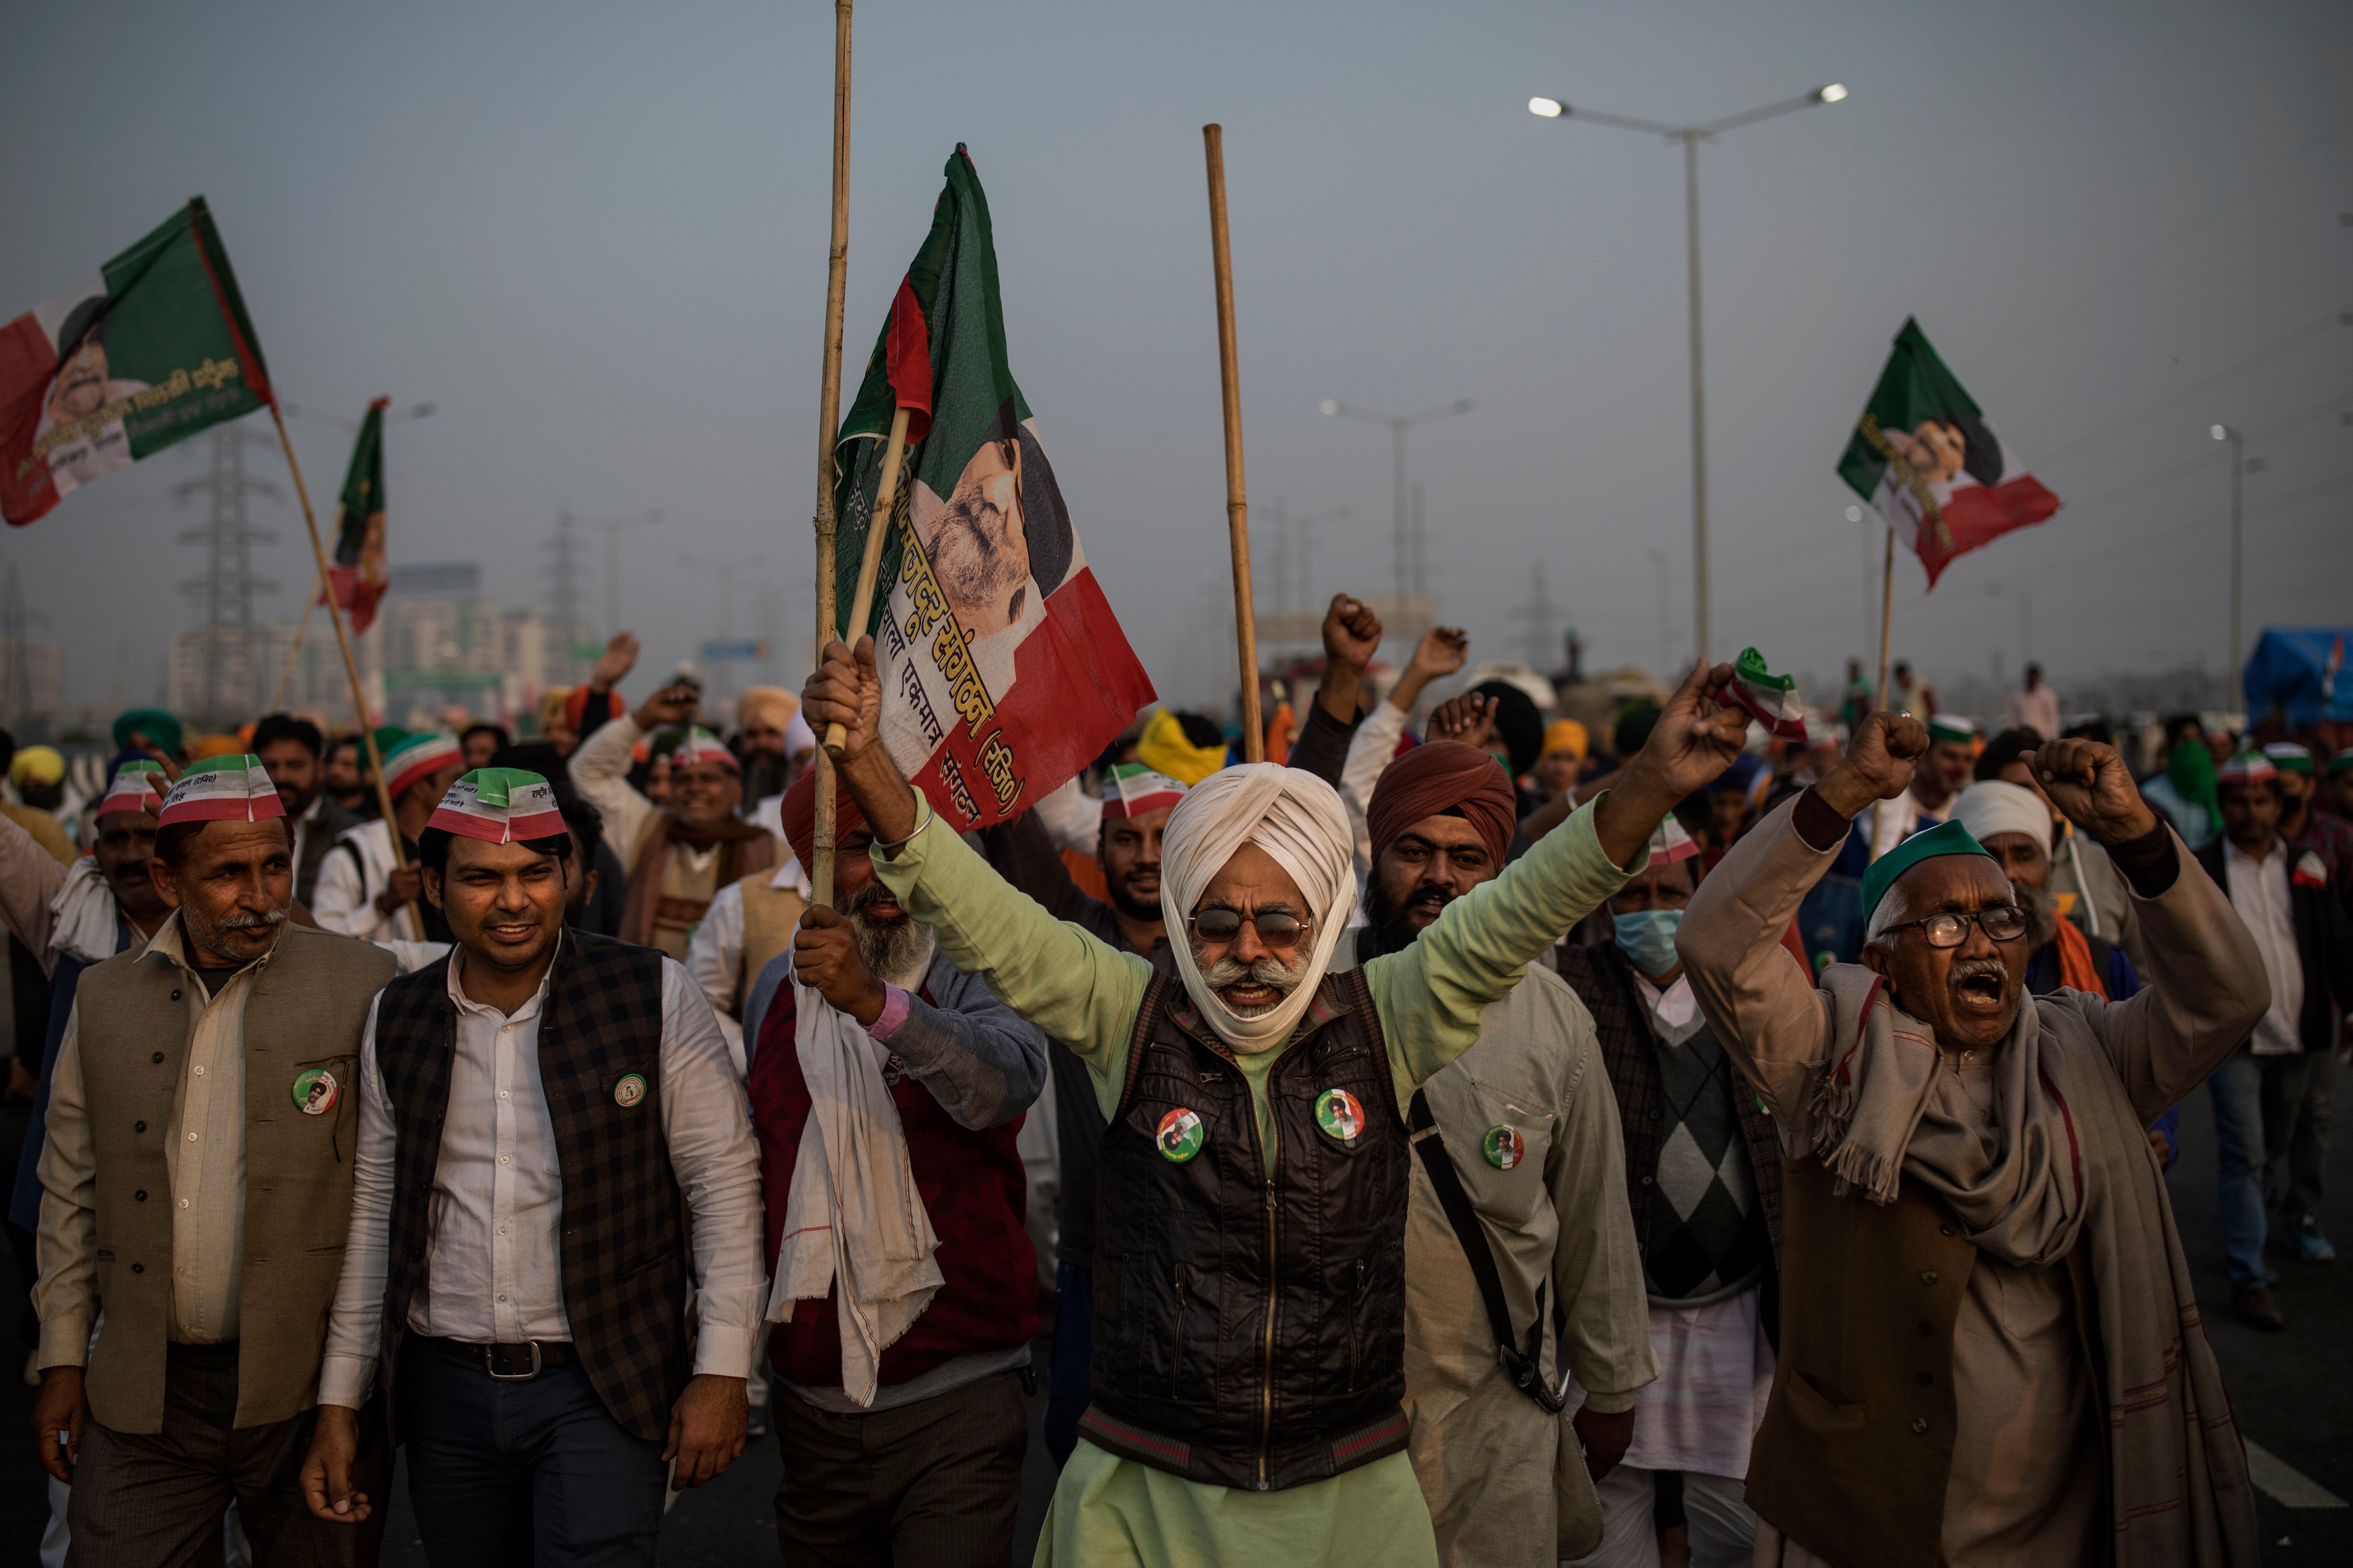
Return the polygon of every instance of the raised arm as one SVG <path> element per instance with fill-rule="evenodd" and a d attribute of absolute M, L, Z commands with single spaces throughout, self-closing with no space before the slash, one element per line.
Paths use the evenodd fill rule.
<path fill-rule="evenodd" d="M 2268 983 L 2259 952 L 2223 889 L 2187 866 L 2187 849 L 2140 797 L 2128 771 L 2113 749 L 2084 740 L 2056 741 L 2023 756 L 2052 800 L 2075 826 L 2104 846 L 2130 889 L 2149 960 L 2144 989 L 2124 1002 L 2110 1005 L 2087 996 L 2075 1000 L 2105 1046 L 2142 1121 L 2151 1121 L 2208 1075 L 2245 1039 L 2270 1004 Z"/>
<path fill-rule="evenodd" d="M 0 920 L 42 966 L 45 974 L 54 967 L 48 946 L 56 924 L 50 903 L 67 879 L 67 869 L 20 825 L 0 813 Z"/>
<path fill-rule="evenodd" d="M 1049 831 L 1034 811 L 1026 810 L 1009 820 L 981 831 L 980 837 L 987 859 L 1009 885 L 1036 900 L 1057 920 L 1075 920 L 1093 900 L 1076 886 Z"/>
<path fill-rule="evenodd" d="M 1131 1024 L 1155 971 L 1144 958 L 1119 952 L 1075 925 L 1056 921 L 1042 907 L 1010 886 L 941 820 L 901 773 L 879 738 L 880 689 L 871 638 L 861 637 L 855 650 L 830 642 L 804 689 L 805 711 L 817 730 L 840 722 L 849 735 L 840 765 L 842 780 L 876 836 L 872 852 L 876 872 L 915 918 L 934 927 L 942 951 L 960 972 L 982 975 L 994 994 L 1049 1037 L 1065 1043 L 1088 1064 L 1106 1111 L 1116 1103 Z"/>
<path fill-rule="evenodd" d="M 1619 787 L 1584 809 L 1493 880 L 1448 904 L 1437 921 L 1404 950 L 1375 959 L 1366 966 L 1366 980 L 1407 1072 L 1417 1083 L 1440 1069 L 1477 1039 L 1480 1011 L 1517 984 L 1524 969 L 1647 863 L 1649 838 L 1674 804 L 1720 774 L 1741 749 L 1746 721 L 1741 710 L 1718 707 L 1714 695 L 1731 677 L 1731 666 L 1695 665 Z"/>
<path fill-rule="evenodd" d="M 1338 787 L 1349 744 L 1358 727 L 1362 684 L 1366 668 L 1381 642 L 1382 627 L 1377 616 L 1361 602 L 1343 593 L 1331 600 L 1321 629 L 1325 662 L 1315 701 L 1310 707 L 1300 735 L 1291 749 L 1288 763 Z"/>

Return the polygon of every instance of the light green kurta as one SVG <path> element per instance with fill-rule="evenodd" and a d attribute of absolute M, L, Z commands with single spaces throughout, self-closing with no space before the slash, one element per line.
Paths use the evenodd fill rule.
<path fill-rule="evenodd" d="M 1398 1454 L 1324 1481 L 1267 1493 L 1201 1484 L 1111 1455 L 1082 1439 L 1061 1473 L 1036 1563 L 1092 1568 L 1124 1563 L 1174 1568 L 1243 1563 L 1435 1564 L 1437 1552 L 1429 1515 L 1407 1455 Z M 919 826 L 902 847 L 876 855 L 876 871 L 916 918 L 934 926 L 942 950 L 961 971 L 980 973 L 1000 999 L 1086 1060 L 1107 1118 L 1117 1106 L 1135 1016 L 1155 972 L 1144 957 L 1119 952 L 1014 890 L 953 831 L 939 824 L 919 795 Z M 1367 963 L 1362 971 L 1384 1034 L 1398 1102 L 1479 1039 L 1482 1008 L 1513 990 L 1529 963 L 1648 861 L 1644 845 L 1631 868 L 1613 868 L 1597 840 L 1589 804 L 1495 879 L 1454 901 L 1409 948 Z M 1276 1147 L 1265 1076 L 1281 1051 L 1240 1057 L 1270 1162 Z"/>

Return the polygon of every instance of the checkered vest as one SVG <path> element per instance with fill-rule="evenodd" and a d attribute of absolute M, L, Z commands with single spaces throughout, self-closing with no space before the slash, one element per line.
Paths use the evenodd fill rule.
<path fill-rule="evenodd" d="M 607 1410 L 625 1429 L 652 1442 L 667 1437 L 670 1408 L 691 1375 L 691 1342 L 685 1317 L 689 1268 L 682 1202 L 662 1130 L 659 1047 L 663 1031 L 661 953 L 567 930 L 547 989 L 538 1036 L 539 1062 L 564 1184 L 558 1247 L 565 1309 L 582 1363 Z M 387 1373 L 412 1301 L 426 1289 L 432 1199 L 457 1024 L 444 960 L 386 986 L 376 1015 L 376 1048 L 396 1127 L 396 1173 L 384 1321 Z M 630 1106 L 617 1102 L 616 1087 L 631 1073 L 642 1078 L 647 1091 Z"/>

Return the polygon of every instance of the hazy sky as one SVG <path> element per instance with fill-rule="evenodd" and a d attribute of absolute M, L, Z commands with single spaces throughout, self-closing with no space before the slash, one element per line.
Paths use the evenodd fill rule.
<path fill-rule="evenodd" d="M 1472 628 L 1475 654 L 1507 656 L 1535 564 L 1601 664 L 1658 662 L 1655 550 L 1667 557 L 1678 655 L 1690 655 L 1690 479 L 1681 153 L 1644 135 L 1526 113 L 1532 92 L 1652 120 L 1711 120 L 1843 80 L 1851 99 L 1735 132 L 1701 153 L 1717 655 L 1755 642 L 1777 666 L 1821 675 L 1864 649 L 1864 539 L 1832 464 L 1907 312 L 2067 509 L 1956 565 L 1932 596 L 1908 557 L 1897 563 L 1896 646 L 1932 676 L 2017 666 L 2018 608 L 1986 585 L 2031 591 L 2037 647 L 2058 679 L 2225 657 L 2228 465 L 2209 425 L 2243 426 L 2268 470 L 2248 481 L 2246 623 L 2353 622 L 2353 427 L 2348 130 L 2353 11 L 2340 4 L 1419 5 L 1124 4 L 867 5 L 859 15 L 847 355 L 852 382 L 962 140 L 991 198 L 1011 354 L 1097 574 L 1166 696 L 1204 701 L 1229 689 L 1217 363 L 1199 126 L 1225 124 L 1252 502 L 1354 514 L 1317 531 L 1314 588 L 1386 591 L 1391 571 L 1387 436 L 1316 414 L 1321 396 L 1403 411 L 1470 396 L 1477 410 L 1412 437 L 1442 614 Z M 790 637 L 807 638 L 829 162 L 831 7 L 675 3 L 663 5 L 37 5 L 12 13 L 0 61 L 0 132 L 26 170 L 0 253 L 0 313 L 30 309 L 204 193 L 211 202 L 283 397 L 351 418 L 377 393 L 440 410 L 389 437 L 393 559 L 480 560 L 499 599 L 543 603 L 543 544 L 562 505 L 595 517 L 663 508 L 667 524 L 623 537 L 622 613 L 665 666 L 716 628 L 718 581 L 677 559 L 740 560 L 739 634 L 765 581 L 788 590 Z M 170 487 L 202 471 L 202 440 L 98 483 L 0 544 L 65 653 L 71 695 L 153 690 L 170 630 L 197 618 L 175 585 L 203 567 Z M 262 611 L 291 618 L 311 569 L 297 511 L 264 503 L 266 572 L 287 586 Z M 331 511 L 347 437 L 297 426 L 310 487 Z"/>

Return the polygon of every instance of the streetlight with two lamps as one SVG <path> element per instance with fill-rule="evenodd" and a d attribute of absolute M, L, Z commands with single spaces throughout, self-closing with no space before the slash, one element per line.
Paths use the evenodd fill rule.
<path fill-rule="evenodd" d="M 1850 96 L 1845 85 L 1832 82 L 1800 97 L 1704 124 L 1674 125 L 1591 110 L 1549 97 L 1531 97 L 1526 105 L 1531 113 L 1543 119 L 1577 119 L 1656 135 L 1682 145 L 1685 158 L 1692 406 L 1695 637 L 1699 656 L 1708 657 L 1711 628 L 1703 371 L 1697 152 L 1700 143 L 1736 129 L 1816 105 L 1838 103 Z"/>

